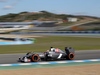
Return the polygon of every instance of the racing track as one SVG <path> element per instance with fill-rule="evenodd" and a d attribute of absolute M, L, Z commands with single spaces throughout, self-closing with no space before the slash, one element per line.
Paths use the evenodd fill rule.
<path fill-rule="evenodd" d="M 75 54 L 75 60 L 79 60 L 90 59 L 100 59 L 100 50 L 87 50 L 83 51 L 76 51 Z M 17 61 L 19 57 L 23 57 L 21 56 L 25 55 L 25 53 L 21 53 L 19 54 L 0 54 L 0 64 L 6 64 L 19 63 Z"/>

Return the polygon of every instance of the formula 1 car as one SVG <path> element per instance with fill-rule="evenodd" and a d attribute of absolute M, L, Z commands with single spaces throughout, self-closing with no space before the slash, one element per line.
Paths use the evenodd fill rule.
<path fill-rule="evenodd" d="M 55 49 L 51 51 L 52 50 L 47 50 L 46 52 L 40 53 L 33 52 L 29 52 L 24 56 L 18 59 L 20 60 L 17 61 L 22 62 L 32 62 L 45 61 L 58 60 L 73 60 L 75 55 L 74 49 L 71 47 L 65 47 L 65 51 L 62 50 L 57 48 L 53 48 Z"/>

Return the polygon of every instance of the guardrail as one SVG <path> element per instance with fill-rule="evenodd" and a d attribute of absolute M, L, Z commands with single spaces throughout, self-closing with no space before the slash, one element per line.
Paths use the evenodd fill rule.
<path fill-rule="evenodd" d="M 100 31 L 35 31 L 31 32 L 12 32 L 13 35 L 13 33 L 20 34 L 31 34 L 38 33 L 43 34 L 41 33 L 50 34 L 100 34 Z"/>

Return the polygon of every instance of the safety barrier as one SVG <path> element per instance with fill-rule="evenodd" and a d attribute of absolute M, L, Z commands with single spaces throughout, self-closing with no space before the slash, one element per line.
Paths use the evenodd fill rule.
<path fill-rule="evenodd" d="M 39 62 L 27 63 L 22 63 L 10 64 L 0 64 L 0 67 L 6 66 L 4 67 L 9 66 L 19 66 L 32 65 L 37 65 L 50 64 L 62 64 L 67 63 L 65 64 L 70 63 L 79 63 L 92 62 L 100 62 L 100 59 L 92 59 L 88 60 L 75 60 L 63 61 L 59 61 L 47 62 Z"/>
<path fill-rule="evenodd" d="M 32 32 L 13 32 L 10 34 L 100 34 L 100 31 L 34 31 Z"/>

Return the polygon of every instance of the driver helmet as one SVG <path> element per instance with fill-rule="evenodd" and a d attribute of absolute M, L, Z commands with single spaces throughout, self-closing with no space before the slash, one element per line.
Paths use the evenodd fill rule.
<path fill-rule="evenodd" d="M 55 51 L 55 48 L 51 48 L 51 51 Z"/>

